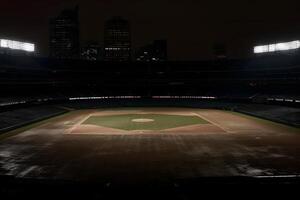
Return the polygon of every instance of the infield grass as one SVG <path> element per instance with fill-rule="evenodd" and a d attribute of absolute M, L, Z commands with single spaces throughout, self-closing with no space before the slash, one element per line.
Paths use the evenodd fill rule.
<path fill-rule="evenodd" d="M 87 124 L 101 126 L 118 129 L 130 131 L 131 130 L 161 130 L 179 127 L 192 125 L 203 124 L 208 124 L 210 123 L 201 118 L 197 116 L 170 115 L 160 114 L 124 114 L 126 115 L 121 115 L 99 116 L 92 116 L 87 119 L 83 124 Z M 148 122 L 133 122 L 134 119 L 150 119 L 154 121 Z"/>

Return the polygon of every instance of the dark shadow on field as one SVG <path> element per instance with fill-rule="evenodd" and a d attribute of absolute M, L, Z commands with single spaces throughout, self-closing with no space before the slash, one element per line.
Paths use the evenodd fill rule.
<path fill-rule="evenodd" d="M 0 194 L 3 199 L 50 199 L 90 199 L 94 200 L 99 199 L 183 199 L 201 199 L 207 195 L 211 198 L 216 197 L 229 197 L 240 198 L 246 195 L 254 198 L 258 195 L 267 195 L 270 197 L 277 195 L 291 196 L 296 194 L 297 189 L 300 185 L 299 177 L 256 178 L 250 177 L 212 177 L 177 180 L 170 180 L 162 182 L 142 182 L 136 183 L 132 182 L 122 183 L 111 183 L 103 181 L 95 182 L 79 182 L 59 180 L 35 179 L 20 179 L 7 176 L 0 176 Z"/>

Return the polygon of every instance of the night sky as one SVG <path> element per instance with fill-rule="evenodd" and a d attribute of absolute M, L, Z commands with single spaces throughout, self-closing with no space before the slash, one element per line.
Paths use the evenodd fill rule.
<path fill-rule="evenodd" d="M 230 57 L 240 57 L 249 55 L 252 45 L 277 41 L 287 41 L 300 38 L 300 6 L 297 0 L 274 1 L 268 0 L 211 0 L 207 1 L 193 0 L 76 0 L 2 0 L 0 8 L 0 37 L 31 41 L 37 44 L 37 48 L 42 55 L 48 55 L 48 23 L 49 17 L 58 15 L 63 8 L 71 8 L 78 4 L 80 8 L 81 44 L 91 41 L 103 42 L 103 31 L 104 21 L 111 16 L 122 16 L 130 21 L 132 28 L 133 47 L 137 47 L 150 42 L 155 39 L 167 39 L 169 46 L 169 59 L 174 60 L 187 60 L 208 59 L 212 58 L 212 47 L 214 43 L 222 43 L 227 45 Z"/>

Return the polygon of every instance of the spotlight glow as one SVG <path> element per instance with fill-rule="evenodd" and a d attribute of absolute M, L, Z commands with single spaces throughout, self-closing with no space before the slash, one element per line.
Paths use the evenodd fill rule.
<path fill-rule="evenodd" d="M 0 47 L 5 48 L 16 50 L 20 50 L 28 52 L 34 52 L 35 50 L 35 45 L 31 43 L 28 43 L 16 41 L 3 39 L 0 39 Z"/>
<path fill-rule="evenodd" d="M 261 53 L 273 52 L 280 51 L 284 51 L 298 49 L 300 48 L 300 41 L 298 40 L 296 41 L 294 41 L 282 43 L 271 44 L 267 45 L 255 46 L 254 49 L 254 53 L 258 54 Z"/>

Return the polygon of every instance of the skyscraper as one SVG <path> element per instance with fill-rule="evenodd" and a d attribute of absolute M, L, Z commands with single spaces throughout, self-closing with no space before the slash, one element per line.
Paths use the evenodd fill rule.
<path fill-rule="evenodd" d="M 166 57 L 168 57 L 167 52 L 167 40 L 155 40 L 153 43 L 153 58 L 157 60 L 155 61 L 165 61 L 169 58 Z"/>
<path fill-rule="evenodd" d="M 130 61 L 131 59 L 131 41 L 130 26 L 128 21 L 119 17 L 115 17 L 105 22 L 104 44 L 104 59 L 107 61 Z"/>
<path fill-rule="evenodd" d="M 63 10 L 59 16 L 50 20 L 50 56 L 57 58 L 78 58 L 80 53 L 79 42 L 79 25 L 78 12 L 79 10 L 77 5 L 75 9 Z"/>

